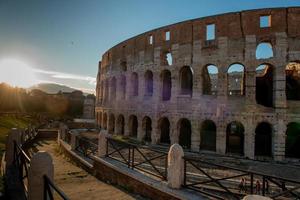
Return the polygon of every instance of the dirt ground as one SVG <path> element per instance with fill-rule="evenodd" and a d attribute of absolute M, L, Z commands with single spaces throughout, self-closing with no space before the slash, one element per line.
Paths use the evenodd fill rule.
<path fill-rule="evenodd" d="M 54 180 L 56 185 L 72 200 L 123 200 L 140 199 L 144 199 L 138 196 L 132 195 L 112 185 L 100 181 L 82 169 L 73 164 L 65 157 L 59 152 L 58 146 L 55 141 L 41 141 L 37 143 L 32 151 L 43 150 L 41 151 L 46 151 L 51 154 L 54 164 Z"/>

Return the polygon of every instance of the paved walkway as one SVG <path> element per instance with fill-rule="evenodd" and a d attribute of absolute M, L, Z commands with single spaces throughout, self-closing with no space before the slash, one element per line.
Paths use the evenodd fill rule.
<path fill-rule="evenodd" d="M 132 195 L 125 192 L 109 184 L 103 182 L 99 180 L 92 176 L 82 169 L 73 164 L 65 157 L 61 154 L 59 152 L 58 146 L 55 141 L 40 141 L 35 144 L 35 146 L 31 149 L 31 153 L 39 150 L 46 151 L 51 154 L 54 164 L 54 180 L 56 185 L 65 192 L 66 195 L 72 200 L 114 200 L 112 199 L 120 200 L 143 199 L 142 197 Z"/>

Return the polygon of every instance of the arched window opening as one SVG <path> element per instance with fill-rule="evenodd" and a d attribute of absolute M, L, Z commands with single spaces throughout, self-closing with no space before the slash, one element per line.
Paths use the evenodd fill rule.
<path fill-rule="evenodd" d="M 244 70 L 244 66 L 240 64 L 233 64 L 228 68 L 227 77 L 228 95 L 231 96 L 241 96 L 245 94 L 245 79 Z"/>
<path fill-rule="evenodd" d="M 166 51 L 162 53 L 161 63 L 164 67 L 165 65 L 167 66 L 171 66 L 173 64 L 173 60 L 172 55 L 170 52 L 171 51 Z"/>
<path fill-rule="evenodd" d="M 166 101 L 170 100 L 171 96 L 171 89 L 172 85 L 171 80 L 171 72 L 167 70 L 165 70 L 161 73 L 162 87 L 162 100 L 164 101 Z"/>
<path fill-rule="evenodd" d="M 148 72 L 147 70 L 144 77 L 145 79 L 145 96 L 152 96 L 153 94 L 153 74 L 152 72 L 148 70 Z"/>
<path fill-rule="evenodd" d="M 214 65 L 207 65 L 207 66 L 203 68 L 202 74 L 202 78 L 203 82 L 202 81 L 203 89 L 203 94 L 206 95 L 217 95 L 218 85 L 218 68 Z"/>
<path fill-rule="evenodd" d="M 147 142 L 151 142 L 151 137 L 152 127 L 152 123 L 150 117 L 146 116 L 146 118 L 145 116 L 142 122 L 143 130 L 145 134 L 143 140 Z"/>
<path fill-rule="evenodd" d="M 256 49 L 256 59 L 265 59 L 272 58 L 273 56 L 273 51 L 271 43 L 265 42 L 263 42 L 259 44 Z"/>
<path fill-rule="evenodd" d="M 178 124 L 179 134 L 179 143 L 183 148 L 190 149 L 191 147 L 191 132 L 192 132 L 191 128 L 191 124 L 189 120 L 184 118 L 184 119 L 179 120 Z"/>
<path fill-rule="evenodd" d="M 181 91 L 180 93 L 184 95 L 188 95 L 192 96 L 193 86 L 193 73 L 190 67 L 186 66 L 185 66 L 181 68 L 180 73 L 180 85 Z"/>
<path fill-rule="evenodd" d="M 108 114 L 104 113 L 103 118 L 103 125 L 102 125 L 104 129 L 107 129 L 107 115 Z"/>
<path fill-rule="evenodd" d="M 108 132 L 109 134 L 113 134 L 114 133 L 115 125 L 115 118 L 113 114 L 112 113 L 109 117 L 109 125 Z"/>
<path fill-rule="evenodd" d="M 121 71 L 126 72 L 127 70 L 127 63 L 128 62 L 124 61 L 123 62 L 122 61 L 120 65 L 121 67 Z"/>
<path fill-rule="evenodd" d="M 159 120 L 159 124 L 160 136 L 160 143 L 165 144 L 170 144 L 170 123 L 168 119 L 169 118 L 161 118 L 163 119 Z"/>
<path fill-rule="evenodd" d="M 272 156 L 272 128 L 270 124 L 265 122 L 259 123 L 255 130 L 255 156 Z"/>
<path fill-rule="evenodd" d="M 120 91 L 121 99 L 125 99 L 126 95 L 126 77 L 123 75 L 121 75 L 120 80 Z"/>
<path fill-rule="evenodd" d="M 214 122 L 210 120 L 206 120 L 202 123 L 201 128 L 200 136 L 201 140 L 200 149 L 203 150 L 216 151 L 216 126 Z"/>
<path fill-rule="evenodd" d="M 239 122 L 230 122 L 232 123 L 228 124 L 226 131 L 226 153 L 242 155 L 244 155 L 244 129 L 243 125 Z"/>
<path fill-rule="evenodd" d="M 300 63 L 292 62 L 286 66 L 286 94 L 287 100 L 300 100 Z"/>
<path fill-rule="evenodd" d="M 111 98 L 113 101 L 116 97 L 116 79 L 114 76 L 111 80 Z"/>
<path fill-rule="evenodd" d="M 137 137 L 138 123 L 137 117 L 135 115 L 131 115 L 129 118 L 129 135 L 133 137 Z"/>
<path fill-rule="evenodd" d="M 300 123 L 294 122 L 292 122 L 288 124 L 286 134 L 286 139 L 285 152 L 285 156 L 291 158 L 295 158 L 300 159 Z"/>
<path fill-rule="evenodd" d="M 134 74 L 133 72 L 131 78 L 132 92 L 132 96 L 138 96 L 138 89 L 139 85 L 138 80 L 138 74 L 134 72 Z"/>
<path fill-rule="evenodd" d="M 265 64 L 261 65 L 256 68 L 256 103 L 267 107 L 272 107 L 273 105 L 273 70 L 272 66 Z"/>
<path fill-rule="evenodd" d="M 119 115 L 117 119 L 117 134 L 122 135 L 124 135 L 124 129 L 125 123 L 124 116 L 123 115 Z"/>

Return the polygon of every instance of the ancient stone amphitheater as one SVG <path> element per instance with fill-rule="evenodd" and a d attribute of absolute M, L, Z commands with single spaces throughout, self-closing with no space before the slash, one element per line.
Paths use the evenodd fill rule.
<path fill-rule="evenodd" d="M 196 152 L 215 152 L 219 154 L 236 155 L 257 159 L 291 160 L 300 158 L 300 10 L 298 6 L 297 8 L 287 8 L 261 9 L 230 13 L 190 20 L 158 28 L 129 39 L 109 49 L 102 57 L 97 78 L 96 118 L 99 127 L 107 129 L 109 133 L 133 137 L 148 143 L 164 145 L 178 143 L 188 150 Z"/>

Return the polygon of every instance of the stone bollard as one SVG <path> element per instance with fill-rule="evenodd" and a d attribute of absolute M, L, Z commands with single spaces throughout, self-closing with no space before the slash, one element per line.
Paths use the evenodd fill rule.
<path fill-rule="evenodd" d="M 75 150 L 76 149 L 77 137 L 79 134 L 80 133 L 71 133 L 71 141 L 70 142 L 71 150 Z"/>
<path fill-rule="evenodd" d="M 53 181 L 54 171 L 54 167 L 52 159 L 49 153 L 42 151 L 40 151 L 33 155 L 31 159 L 30 167 L 28 173 L 28 200 L 39 200 L 44 199 L 44 175 L 46 175 L 49 179 Z"/>
<path fill-rule="evenodd" d="M 243 200 L 271 200 L 271 198 L 258 195 L 248 195 L 244 197 Z"/>
<path fill-rule="evenodd" d="M 175 143 L 170 148 L 168 155 L 168 167 L 167 172 L 168 172 L 167 176 L 168 180 L 168 185 L 170 188 L 179 189 L 183 183 L 184 177 L 184 159 L 183 161 L 184 152 L 182 148 L 179 144 Z"/>
<path fill-rule="evenodd" d="M 100 130 L 98 137 L 98 156 L 100 157 L 104 157 L 106 155 L 107 141 L 107 137 L 109 136 L 107 130 Z"/>
<path fill-rule="evenodd" d="M 59 135 L 60 139 L 65 140 L 65 135 L 68 128 L 67 127 L 64 123 L 60 123 L 59 128 Z"/>
<path fill-rule="evenodd" d="M 14 142 L 15 140 L 18 145 L 22 144 L 21 143 L 22 137 L 22 131 L 18 129 L 14 128 L 10 130 L 10 132 L 6 139 L 6 148 L 5 157 L 6 167 L 8 167 L 13 164 L 14 156 Z"/>

